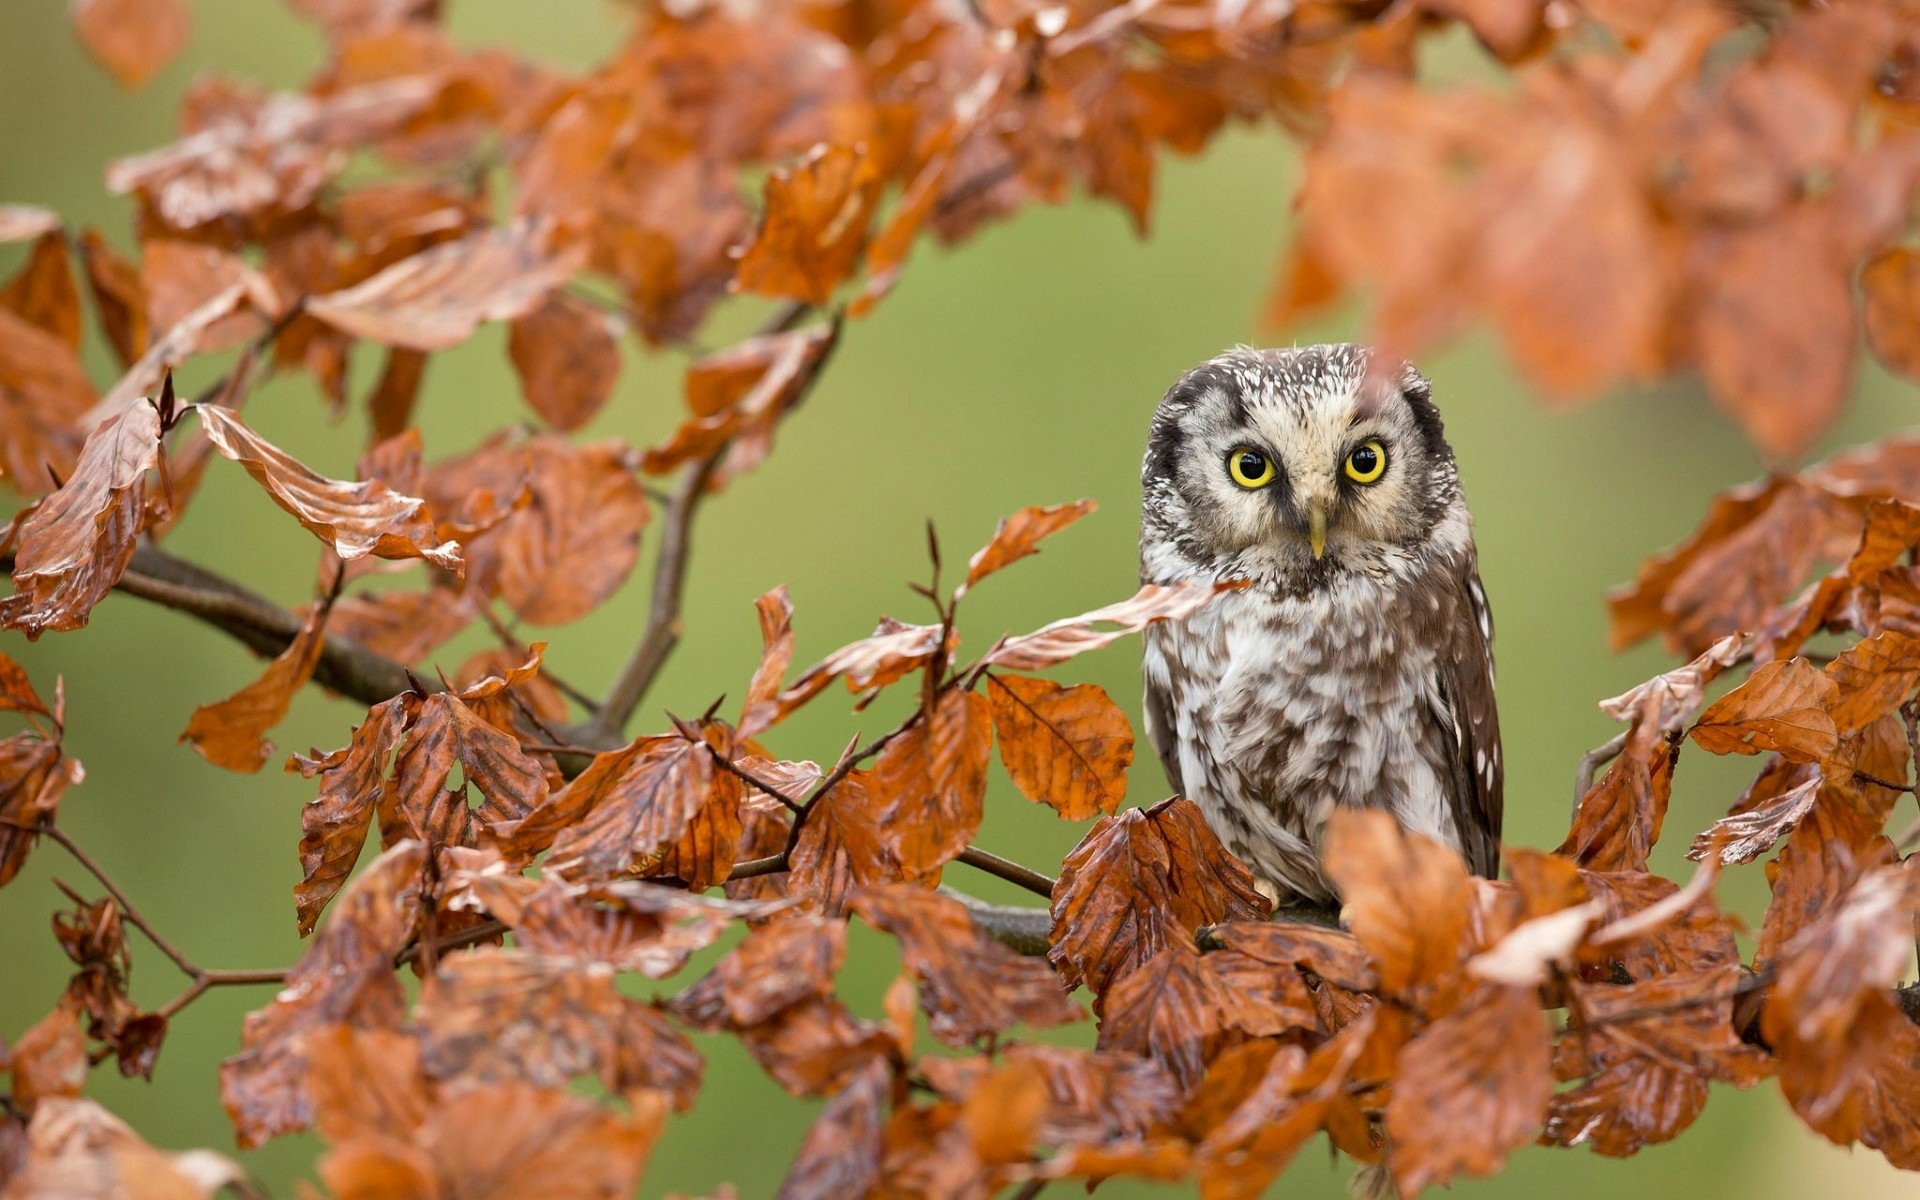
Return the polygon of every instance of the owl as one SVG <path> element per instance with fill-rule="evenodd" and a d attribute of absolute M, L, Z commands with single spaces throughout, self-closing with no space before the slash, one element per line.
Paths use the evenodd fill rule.
<path fill-rule="evenodd" d="M 1324 345 L 1287 350 L 1232 350 L 1188 372 L 1168 392 L 1153 416 L 1143 465 L 1142 582 L 1247 580 L 1182 622 L 1160 622 L 1147 630 L 1144 665 L 1146 730 L 1175 788 L 1198 805 L 1224 843 L 1285 903 L 1328 904 L 1339 899 L 1320 862 L 1326 813 L 1336 807 L 1388 810 L 1402 826 L 1450 845 L 1482 876 L 1497 871 L 1503 776 L 1491 649 L 1492 625 L 1457 467 L 1427 380 L 1409 366 L 1377 362 L 1364 346 Z"/>

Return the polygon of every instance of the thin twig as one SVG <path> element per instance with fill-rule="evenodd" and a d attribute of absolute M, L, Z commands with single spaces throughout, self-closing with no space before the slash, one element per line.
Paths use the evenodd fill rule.
<path fill-rule="evenodd" d="M 44 823 L 38 828 L 40 832 L 58 844 L 97 880 L 119 906 L 122 916 L 144 934 L 151 943 L 179 969 L 190 977 L 198 978 L 204 973 L 150 923 L 125 893 L 95 860 L 67 834 L 50 823 Z"/>
<path fill-rule="evenodd" d="M 691 547 L 691 524 L 710 479 L 729 448 L 725 444 L 709 456 L 687 467 L 668 505 L 661 542 L 657 552 L 648 618 L 640 641 L 612 683 L 592 723 L 605 735 L 616 738 L 628 723 L 680 638 L 680 614 Z"/>
<path fill-rule="evenodd" d="M 506 650 L 524 656 L 530 653 L 530 647 L 519 639 L 500 619 L 490 603 L 477 606 L 481 617 Z M 591 716 L 598 712 L 598 701 L 556 674 L 543 662 L 539 669 L 539 675 Z"/>
<path fill-rule="evenodd" d="M 797 814 L 805 811 L 805 805 L 731 760 L 708 742 L 700 738 L 700 744 L 706 747 L 712 760 L 717 766 L 770 797 Z"/>
<path fill-rule="evenodd" d="M 1055 887 L 1055 879 L 1013 861 L 969 845 L 957 857 L 957 861 L 1016 885 L 1042 897 L 1050 899 Z"/>
<path fill-rule="evenodd" d="M 1573 807 L 1576 816 L 1582 800 L 1591 788 L 1599 768 L 1619 755 L 1624 748 L 1628 733 L 1625 729 L 1603 744 L 1587 752 L 1579 761 L 1576 773 Z"/>

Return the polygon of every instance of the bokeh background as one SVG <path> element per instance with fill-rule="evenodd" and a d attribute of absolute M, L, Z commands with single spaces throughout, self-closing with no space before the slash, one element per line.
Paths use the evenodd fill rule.
<path fill-rule="evenodd" d="M 1254 320 L 1287 236 L 1301 156 L 1275 129 L 1224 136 L 1199 160 L 1168 161 L 1160 177 L 1152 237 L 1137 241 L 1117 208 L 1083 201 L 1027 213 L 950 254 L 924 248 L 875 318 L 852 327 L 821 387 L 782 430 L 777 454 L 702 511 L 682 644 L 640 717 L 648 727 L 742 689 L 758 654 L 752 598 L 778 583 L 791 588 L 803 662 L 866 632 L 880 614 L 926 618 L 904 581 L 925 578 L 924 521 L 931 519 L 956 564 L 1017 506 L 1092 496 L 1102 510 L 969 599 L 960 625 L 971 645 L 1130 594 L 1134 586 L 1138 463 L 1147 417 L 1176 373 L 1227 345 L 1261 340 Z M 1744 441 L 1690 384 L 1617 395 L 1575 410 L 1548 409 L 1507 369 L 1492 339 L 1475 336 L 1426 361 L 1463 466 L 1497 624 L 1512 843 L 1553 847 L 1566 829 L 1573 762 L 1612 731 L 1593 703 L 1669 665 L 1657 649 L 1608 654 L 1601 593 L 1693 525 L 1714 493 L 1761 470 Z M 178 615 L 117 595 L 101 605 L 84 635 L 0 636 L 44 690 L 66 678 L 72 748 L 89 771 L 59 817 L 191 958 L 211 967 L 285 966 L 300 954 L 292 907 L 300 808 L 312 786 L 271 766 L 256 778 L 224 774 L 175 741 L 193 708 L 252 679 L 260 664 L 233 643 Z M 204 70 L 296 87 L 320 60 L 319 38 L 276 0 L 195 0 L 191 49 L 144 93 L 125 95 L 81 53 L 66 25 L 64 0 L 8 0 L 0 17 L 0 201 L 45 204 L 127 246 L 129 205 L 103 191 L 104 162 L 169 141 L 179 92 Z M 1501 1178 L 1457 1185 L 1460 1198 L 1693 1194 L 1913 1196 L 1916 1184 L 1870 1153 L 1834 1150 L 1794 1123 L 1770 1082 L 1743 1094 L 1717 1086 L 1702 1121 L 1678 1142 L 1619 1163 L 1579 1150 L 1524 1149 Z M 787 1099 L 726 1039 L 700 1038 L 711 1064 L 701 1107 L 672 1121 L 641 1194 L 705 1193 L 730 1180 L 744 1198 L 771 1196 L 817 1106 Z M 215 1073 L 263 989 L 215 991 L 178 1018 L 151 1083 L 96 1071 L 90 1091 L 159 1145 L 232 1147 Z M 216 462 L 204 492 L 168 545 L 290 605 L 307 599 L 315 548 L 238 470 Z M 68 971 L 48 928 L 56 878 L 98 893 L 58 848 L 47 844 L 0 898 L 0 1037 L 15 1037 L 53 1004 Z M 453 35 L 578 68 L 599 60 L 624 37 L 628 12 L 609 0 L 461 0 L 448 6 Z M 430 454 L 465 450 L 488 428 L 527 417 L 497 327 L 433 361 L 419 413 Z M 263 386 L 248 420 L 321 470 L 349 475 L 363 424 L 332 421 L 306 377 Z M 590 620 L 556 634 L 547 662 L 561 675 L 597 692 L 628 649 L 644 615 L 646 568 Z M 634 349 L 615 398 L 588 433 L 647 444 L 679 420 L 678 357 Z M 1050 871 L 1081 834 L 995 778 L 980 844 Z M 1685 838 L 1719 814 L 1742 785 L 1738 771 L 1688 755 L 1657 866 L 1682 876 Z M 1867 367 L 1848 415 L 1824 449 L 1885 435 L 1912 420 L 1913 389 Z M 783 755 L 830 759 L 853 731 L 888 728 L 885 706 L 861 717 L 827 699 L 773 737 Z M 309 691 L 276 736 L 282 750 L 342 745 L 359 710 Z M 296 1136 L 242 1157 L 276 1195 L 309 1178 L 316 1142 Z M 1138 718 L 1136 643 L 1125 642 L 1066 669 L 1103 685 Z M 896 964 L 882 939 L 857 936 L 843 991 L 871 1011 Z M 1340 1196 L 1350 1170 L 1312 1145 L 1279 1182 L 1276 1195 Z M 171 966 L 136 942 L 135 997 L 156 1006 L 181 985 Z M 1143 744 L 1129 802 L 1158 800 L 1165 781 Z M 739 302 L 705 331 L 714 346 L 751 327 L 758 308 Z M 1360 317 L 1346 310 L 1296 334 L 1302 342 L 1353 337 Z M 1756 865 L 1722 885 L 1754 913 L 1765 887 Z M 955 866 L 952 881 L 1010 903 L 1026 897 Z M 1101 1192 L 1116 1199 L 1178 1192 L 1117 1181 Z M 1473 73 L 1474 51 L 1454 44 L 1444 74 Z M 356 364 L 355 394 L 371 386 L 379 361 L 364 353 Z M 448 667 L 485 643 L 472 634 L 443 656 Z M 103 387 L 113 370 L 96 345 L 89 361 Z M 200 363 L 182 381 L 188 391 L 220 368 Z"/>

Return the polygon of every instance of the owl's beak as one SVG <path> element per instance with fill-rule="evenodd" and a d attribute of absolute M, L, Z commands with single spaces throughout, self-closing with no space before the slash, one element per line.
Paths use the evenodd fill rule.
<path fill-rule="evenodd" d="M 1325 501 L 1316 498 L 1307 501 L 1308 521 L 1308 534 L 1314 560 L 1322 559 L 1325 550 L 1327 529 L 1327 514 Z"/>

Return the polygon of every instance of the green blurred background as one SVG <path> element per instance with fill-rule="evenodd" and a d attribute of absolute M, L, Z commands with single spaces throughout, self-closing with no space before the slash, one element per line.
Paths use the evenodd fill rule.
<path fill-rule="evenodd" d="M 702 512 L 683 643 L 641 716 L 648 727 L 742 689 L 758 653 L 752 599 L 777 583 L 791 587 L 803 661 L 866 632 L 881 613 L 925 619 L 903 581 L 925 577 L 923 520 L 932 518 L 957 563 L 1017 506 L 1092 496 L 1102 510 L 969 600 L 961 630 L 972 645 L 1129 594 L 1134 586 L 1138 462 L 1148 413 L 1177 372 L 1229 344 L 1258 340 L 1253 321 L 1287 235 L 1300 155 L 1276 130 L 1226 135 L 1201 159 L 1165 164 L 1150 240 L 1135 240 L 1117 208 L 1084 202 L 1030 212 L 950 254 L 923 247 L 898 291 L 870 321 L 852 327 L 824 384 L 781 433 L 778 454 Z M 1427 361 L 1464 469 L 1494 607 L 1509 768 L 1508 840 L 1550 848 L 1565 831 L 1573 761 L 1612 732 L 1593 704 L 1665 666 L 1659 652 L 1607 653 L 1601 592 L 1692 526 L 1711 495 L 1759 470 L 1743 440 L 1690 384 L 1617 396 L 1576 411 L 1550 411 L 1508 371 L 1491 340 L 1479 335 Z M 215 967 L 284 966 L 300 954 L 291 900 L 300 809 L 313 787 L 272 767 L 255 778 L 221 773 L 175 740 L 192 709 L 252 679 L 260 664 L 233 643 L 177 615 L 118 595 L 100 605 L 86 634 L 4 640 L 45 692 L 66 677 L 72 748 L 89 770 L 60 816 L 191 958 Z M 195 0 L 191 48 L 145 93 L 125 95 L 76 46 L 60 0 L 9 0 L 0 35 L 0 201 L 46 204 L 126 245 L 129 206 L 103 191 L 104 162 L 170 140 L 175 100 L 189 79 L 209 69 L 293 87 L 319 62 L 319 38 L 275 0 Z M 1798 1127 L 1767 1083 L 1744 1095 L 1717 1087 L 1703 1120 L 1681 1140 L 1622 1163 L 1575 1151 L 1524 1149 L 1501 1179 L 1457 1185 L 1461 1197 L 1616 1196 L 1624 1190 L 1912 1195 L 1912 1184 L 1870 1153 L 1836 1151 Z M 730 1042 L 706 1037 L 709 1083 L 698 1111 L 672 1121 L 641 1194 L 705 1193 L 730 1180 L 745 1198 L 771 1196 L 816 1106 L 787 1099 Z M 90 1091 L 161 1146 L 232 1146 L 215 1073 L 263 988 L 213 992 L 177 1020 L 151 1084 L 97 1070 Z M 240 472 L 220 462 L 170 547 L 290 604 L 307 598 L 316 549 Z M 54 1003 L 68 968 L 47 928 L 57 879 L 97 892 L 59 848 L 47 844 L 0 898 L 0 1036 L 15 1037 Z M 627 11 L 604 0 L 455 0 L 453 34 L 577 68 L 602 59 L 625 33 Z M 497 327 L 432 363 L 420 414 L 430 453 L 461 451 L 489 427 L 525 417 Z M 348 475 L 364 426 L 330 421 L 305 377 L 262 387 L 248 419 L 319 469 Z M 644 612 L 645 567 L 611 604 L 555 638 L 547 662 L 564 677 L 598 691 L 628 648 Z M 636 354 L 592 434 L 648 443 L 678 420 L 678 359 Z M 995 778 L 981 845 L 1049 870 L 1081 834 Z M 1717 816 L 1743 783 L 1738 768 L 1688 758 L 1659 866 L 1680 875 L 1686 835 Z M 824 701 L 773 738 L 784 755 L 830 759 L 850 733 L 891 719 Z M 1881 436 L 1909 421 L 1910 388 L 1868 368 L 1833 446 Z M 342 745 L 358 710 L 308 692 L 275 737 L 283 750 Z M 1101 682 L 1137 717 L 1139 666 L 1130 641 L 1069 667 L 1070 677 Z M 279 1195 L 311 1175 L 314 1141 L 290 1137 L 242 1158 Z M 856 1006 L 872 1011 L 894 964 L 885 945 L 861 937 L 844 986 Z M 1348 1172 L 1314 1147 L 1283 1178 L 1275 1194 L 1340 1196 Z M 135 998 L 157 1006 L 182 983 L 165 961 L 136 944 Z M 1757 866 L 1726 882 L 1724 893 L 1756 914 L 1765 886 Z M 1143 745 L 1131 799 L 1159 799 L 1165 782 Z M 734 305 L 707 332 L 714 345 L 752 324 L 753 306 Z M 1351 312 L 1299 332 L 1301 340 L 1337 340 L 1357 332 Z M 953 881 L 1007 902 L 1023 896 L 955 867 Z M 364 352 L 355 364 L 355 394 L 370 386 L 379 361 Z M 1102 1190 L 1113 1198 L 1173 1193 L 1119 1181 Z M 442 658 L 449 667 L 485 642 L 470 635 Z M 112 371 L 96 344 L 88 360 L 103 387 Z M 190 366 L 185 391 L 218 367 Z"/>

